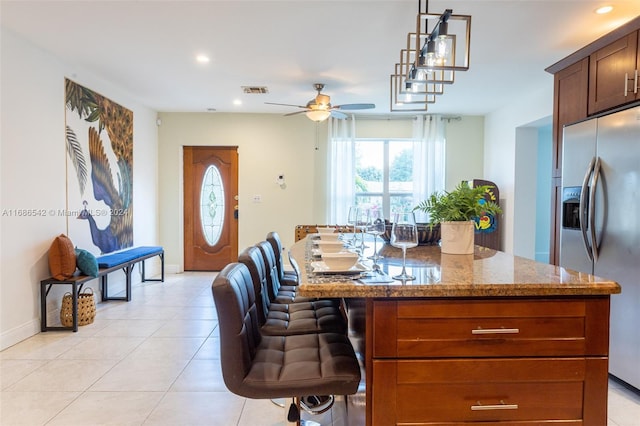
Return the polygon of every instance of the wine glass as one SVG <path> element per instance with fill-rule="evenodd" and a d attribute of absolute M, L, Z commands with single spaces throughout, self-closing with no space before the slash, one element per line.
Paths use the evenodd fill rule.
<path fill-rule="evenodd" d="M 402 212 L 395 214 L 391 234 L 390 242 L 392 246 L 402 249 L 403 255 L 403 262 L 401 274 L 391 277 L 394 279 L 402 281 L 407 281 L 414 280 L 415 276 L 408 275 L 406 271 L 406 252 L 407 248 L 412 248 L 418 246 L 418 235 L 414 212 Z"/>
<path fill-rule="evenodd" d="M 374 254 L 368 258 L 373 260 L 374 264 L 380 259 L 384 256 L 379 255 L 377 251 L 377 240 L 378 236 L 384 234 L 386 227 L 383 210 L 374 208 L 369 210 L 369 216 L 367 232 L 374 236 Z"/>
<path fill-rule="evenodd" d="M 346 241 L 349 245 L 354 246 L 356 242 L 356 237 L 357 235 L 356 230 L 357 222 L 359 214 L 359 208 L 356 206 L 350 206 L 349 208 L 347 220 L 347 225 L 348 225 L 353 227 L 353 234 L 352 238 Z"/>
<path fill-rule="evenodd" d="M 369 247 L 365 243 L 364 235 L 368 227 L 369 223 L 369 209 L 359 208 L 356 222 L 356 226 L 360 231 L 360 238 L 361 240 L 359 249 L 362 257 L 364 256 L 364 250 Z"/>

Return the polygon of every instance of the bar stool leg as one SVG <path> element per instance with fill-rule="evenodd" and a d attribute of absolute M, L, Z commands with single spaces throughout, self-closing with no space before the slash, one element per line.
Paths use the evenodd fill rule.
<path fill-rule="evenodd" d="M 285 411 L 284 409 L 285 417 L 285 426 L 300 426 L 300 415 L 299 398 L 287 398 L 285 401 Z"/>
<path fill-rule="evenodd" d="M 301 420 L 300 402 L 300 398 L 287 398 L 285 404 L 285 426 L 322 426 L 321 424 L 311 420 Z"/>

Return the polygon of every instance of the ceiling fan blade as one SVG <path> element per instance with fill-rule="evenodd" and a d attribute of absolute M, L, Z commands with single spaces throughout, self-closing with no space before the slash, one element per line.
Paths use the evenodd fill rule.
<path fill-rule="evenodd" d="M 331 116 L 338 119 L 344 119 L 348 117 L 347 114 L 345 114 L 339 111 L 335 110 L 331 110 Z"/>
<path fill-rule="evenodd" d="M 360 103 L 358 104 L 347 104 L 334 106 L 333 108 L 337 109 L 346 110 L 355 110 L 370 109 L 375 108 L 375 104 L 366 103 Z"/>
<path fill-rule="evenodd" d="M 293 112 L 291 113 L 284 114 L 284 116 L 290 116 L 299 114 L 307 112 L 306 108 L 305 110 Z"/>
<path fill-rule="evenodd" d="M 265 102 L 265 104 L 273 105 L 284 106 L 294 107 L 301 108 L 307 108 L 306 106 L 296 105 L 289 104 L 277 103 L 269 102 Z"/>

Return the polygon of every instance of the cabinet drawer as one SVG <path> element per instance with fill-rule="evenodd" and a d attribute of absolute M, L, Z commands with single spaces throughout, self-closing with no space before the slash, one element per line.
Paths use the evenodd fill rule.
<path fill-rule="evenodd" d="M 374 358 L 471 357 L 537 356 L 561 356 L 606 355 L 608 351 L 608 301 L 596 299 L 559 300 L 527 299 L 500 300 L 486 299 L 380 301 L 374 304 L 373 318 L 374 322 Z"/>
<path fill-rule="evenodd" d="M 561 359 L 522 359 L 455 360 L 386 360 L 373 362 L 373 382 L 372 389 L 373 411 L 373 424 L 397 424 L 428 425 L 507 421 L 516 422 L 554 420 L 559 424 L 582 424 L 585 417 L 583 402 L 590 386 L 588 369 L 598 362 L 600 369 L 606 369 L 606 359 L 565 358 Z"/>

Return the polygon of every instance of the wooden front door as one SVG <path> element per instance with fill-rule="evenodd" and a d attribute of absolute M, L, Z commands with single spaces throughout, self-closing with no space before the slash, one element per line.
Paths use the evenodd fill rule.
<path fill-rule="evenodd" d="M 184 146 L 183 151 L 184 175 L 184 269 L 194 271 L 218 271 L 228 264 L 237 261 L 238 249 L 238 220 L 237 216 L 238 182 L 238 156 L 237 147 Z"/>

